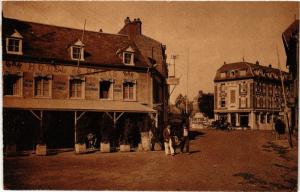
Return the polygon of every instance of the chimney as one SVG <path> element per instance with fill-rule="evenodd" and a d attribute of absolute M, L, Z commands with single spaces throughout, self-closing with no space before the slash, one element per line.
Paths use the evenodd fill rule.
<path fill-rule="evenodd" d="M 272 68 L 272 66 L 273 65 L 269 64 L 269 68 Z"/>
<path fill-rule="evenodd" d="M 104 30 L 100 29 L 99 32 L 102 33 L 103 31 Z"/>
<path fill-rule="evenodd" d="M 136 34 L 141 35 L 142 33 L 142 28 L 141 30 L 142 23 L 140 19 L 141 18 L 137 18 L 136 20 L 135 18 L 133 23 L 135 24 L 135 28 Z"/>
<path fill-rule="evenodd" d="M 131 22 L 129 17 L 127 17 L 124 19 L 124 23 L 125 25 Z"/>
<path fill-rule="evenodd" d="M 259 61 L 257 59 L 256 64 L 257 65 L 259 65 Z"/>
<path fill-rule="evenodd" d="M 129 17 L 128 17 L 124 20 L 124 24 L 125 24 L 123 28 L 119 31 L 119 34 L 129 35 L 130 38 L 134 38 L 135 36 L 143 34 L 142 33 L 142 28 L 141 30 L 142 24 L 142 23 L 140 19 L 141 18 L 136 18 L 132 21 L 131 22 Z"/>

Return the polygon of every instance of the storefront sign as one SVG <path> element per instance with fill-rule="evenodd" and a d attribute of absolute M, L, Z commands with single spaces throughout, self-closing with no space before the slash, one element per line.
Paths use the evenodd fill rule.
<path fill-rule="evenodd" d="M 171 77 L 170 76 L 167 80 L 167 84 L 170 85 L 178 85 L 179 83 L 179 78 Z"/>

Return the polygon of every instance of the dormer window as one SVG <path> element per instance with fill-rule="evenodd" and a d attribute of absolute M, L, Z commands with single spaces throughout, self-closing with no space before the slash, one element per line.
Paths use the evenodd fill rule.
<path fill-rule="evenodd" d="M 14 30 L 14 32 L 10 37 L 6 38 L 6 52 L 9 54 L 15 54 L 20 55 L 24 54 L 22 52 L 22 40 L 23 38 L 17 30 Z"/>
<path fill-rule="evenodd" d="M 240 72 L 240 76 L 245 76 L 246 74 L 246 70 L 241 70 Z"/>
<path fill-rule="evenodd" d="M 230 77 L 234 77 L 235 75 L 235 71 L 231 71 L 230 73 Z"/>
<path fill-rule="evenodd" d="M 134 65 L 134 50 L 130 47 L 126 49 L 123 53 L 123 63 L 126 65 Z"/>
<path fill-rule="evenodd" d="M 221 78 L 225 78 L 226 77 L 226 73 L 224 72 L 223 72 L 220 74 Z"/>
<path fill-rule="evenodd" d="M 84 45 L 79 39 L 71 48 L 71 56 L 73 60 L 82 60 L 83 62 L 84 58 Z"/>

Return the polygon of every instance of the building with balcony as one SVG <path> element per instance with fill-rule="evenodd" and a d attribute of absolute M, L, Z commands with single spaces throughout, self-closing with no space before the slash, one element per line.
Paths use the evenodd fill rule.
<path fill-rule="evenodd" d="M 271 65 L 267 66 L 263 66 L 256 62 L 255 64 L 246 62 L 239 62 L 235 63 L 223 64 L 217 71 L 214 81 L 214 112 L 216 120 L 222 120 L 228 122 L 233 126 L 253 129 L 266 130 L 271 130 L 274 126 L 274 119 L 278 116 L 282 110 L 284 101 L 283 100 L 280 71 L 272 67 Z M 287 98 L 290 97 L 291 91 L 291 87 L 288 81 L 288 74 L 282 71 Z"/>
<path fill-rule="evenodd" d="M 119 146 L 125 133 L 129 132 L 129 144 L 134 147 L 141 143 L 143 132 L 148 132 L 150 115 L 155 119 L 157 127 L 160 131 L 167 120 L 168 94 L 168 86 L 165 81 L 168 75 L 166 62 L 165 45 L 142 34 L 142 23 L 140 19 L 125 19 L 124 27 L 116 34 L 82 30 L 43 24 L 30 22 L 7 18 L 3 18 L 2 37 L 3 69 L 3 111 L 4 145 L 17 150 L 29 150 L 34 149 L 39 154 L 45 154 L 48 148 L 75 148 L 76 152 L 84 151 L 86 147 L 86 135 L 92 133 L 96 136 L 98 147 L 108 145 L 108 151 Z M 131 126 L 125 126 L 126 122 Z M 130 130 L 125 130 L 124 126 Z"/>

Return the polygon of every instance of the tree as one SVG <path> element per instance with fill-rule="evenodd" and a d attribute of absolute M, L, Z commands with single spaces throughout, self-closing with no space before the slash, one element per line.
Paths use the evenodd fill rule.
<path fill-rule="evenodd" d="M 181 116 L 182 120 L 187 121 L 187 120 L 190 116 L 193 110 L 193 107 L 192 102 L 189 102 L 187 96 L 183 96 L 182 94 L 179 94 L 175 101 L 175 105 L 180 111 L 181 112 Z"/>
<path fill-rule="evenodd" d="M 204 94 L 206 93 L 202 93 L 200 97 L 199 95 L 198 101 L 200 112 L 201 112 L 206 116 L 210 118 L 213 118 L 214 116 L 214 110 L 213 112 L 214 106 L 214 95 L 210 93 Z"/>

